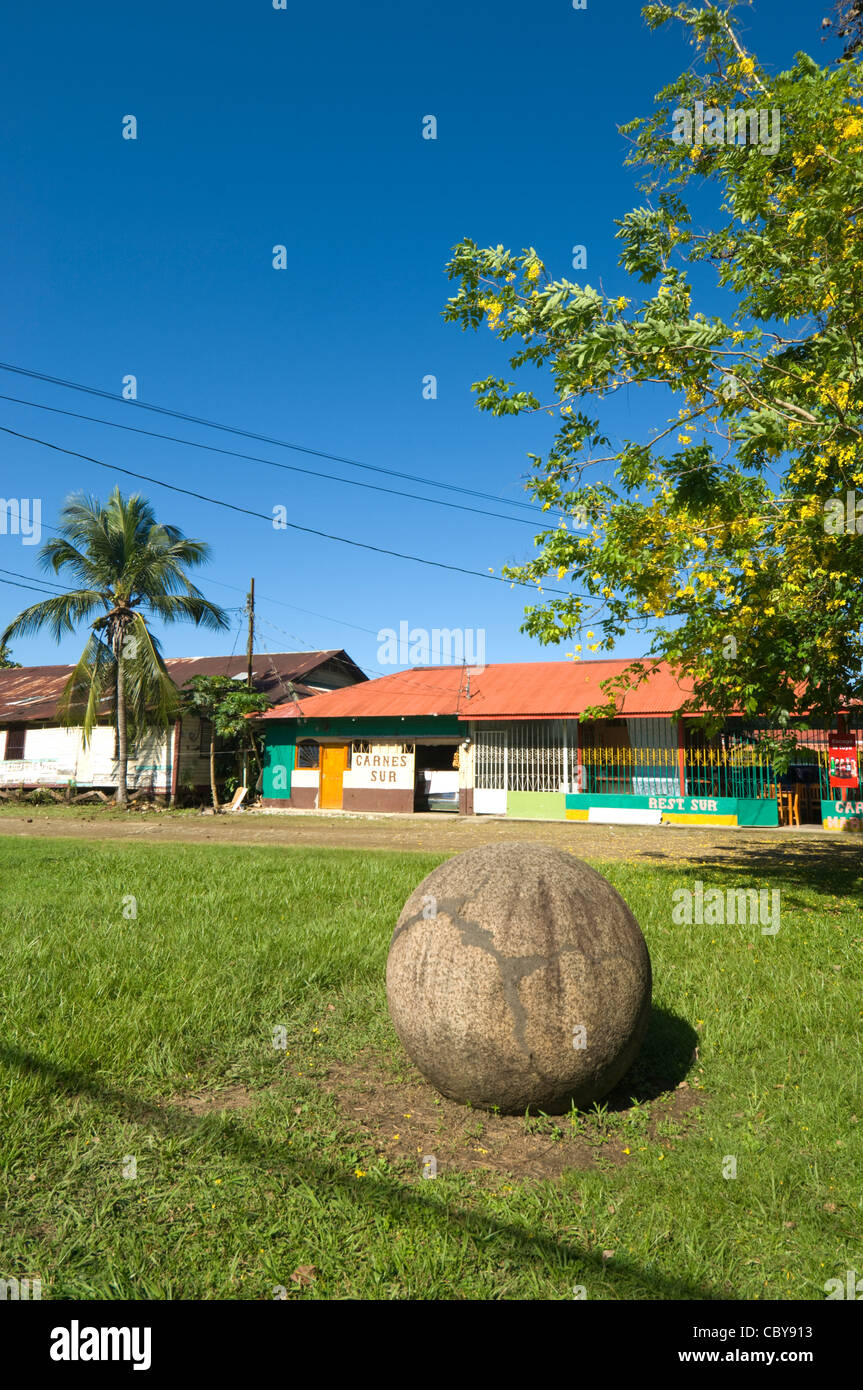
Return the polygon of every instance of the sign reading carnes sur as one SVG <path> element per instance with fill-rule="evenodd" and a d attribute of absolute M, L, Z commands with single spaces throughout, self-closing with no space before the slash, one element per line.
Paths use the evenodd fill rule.
<path fill-rule="evenodd" d="M 344 785 L 355 789 L 370 788 L 412 789 L 414 785 L 414 751 L 405 751 L 402 745 L 383 745 L 373 745 L 369 752 L 355 752 L 352 758 L 351 769 L 344 774 Z"/>

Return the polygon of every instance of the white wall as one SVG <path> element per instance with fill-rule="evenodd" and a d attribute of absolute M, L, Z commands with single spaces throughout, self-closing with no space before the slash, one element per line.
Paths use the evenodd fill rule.
<path fill-rule="evenodd" d="M 81 788 L 92 786 L 109 787 L 116 786 L 117 772 L 114 756 L 114 729 L 102 725 L 93 731 L 89 744 L 85 749 L 80 728 L 51 727 L 27 728 L 24 760 L 0 761 L 0 785 L 15 786 L 22 783 L 64 787 L 71 781 Z M 158 733 L 147 735 L 135 747 L 128 768 L 128 784 L 131 789 L 150 789 L 160 793 L 170 792 L 170 756 L 172 733 L 169 729 L 168 734 Z M 205 758 L 203 781 L 207 780 L 207 763 Z M 5 754 L 6 738 L 4 730 L 2 738 Z"/>
<path fill-rule="evenodd" d="M 291 788 L 300 787 L 304 788 L 311 787 L 317 789 L 319 785 L 319 770 L 315 769 L 293 769 L 290 774 L 291 782 Z"/>

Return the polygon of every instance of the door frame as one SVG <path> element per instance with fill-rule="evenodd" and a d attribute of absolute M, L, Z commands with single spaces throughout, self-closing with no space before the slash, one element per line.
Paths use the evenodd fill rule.
<path fill-rule="evenodd" d="M 343 809 L 344 790 L 343 785 L 343 775 L 349 768 L 351 743 L 349 741 L 336 743 L 320 743 L 320 763 L 318 808 L 330 810 L 335 809 Z M 341 767 L 336 770 L 339 777 L 339 791 L 337 804 L 325 804 L 324 797 L 326 764 L 328 756 L 333 753 L 340 753 L 343 759 Z"/>

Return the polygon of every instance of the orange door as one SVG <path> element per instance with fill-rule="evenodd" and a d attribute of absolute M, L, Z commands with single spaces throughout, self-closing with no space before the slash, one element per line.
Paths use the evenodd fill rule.
<path fill-rule="evenodd" d="M 320 803 L 320 809 L 341 809 L 343 802 L 343 774 L 348 764 L 348 745 L 321 745 Z"/>

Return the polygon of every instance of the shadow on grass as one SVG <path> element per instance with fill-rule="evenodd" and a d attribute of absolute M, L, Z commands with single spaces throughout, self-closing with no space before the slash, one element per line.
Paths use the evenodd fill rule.
<path fill-rule="evenodd" d="M 500 1243 L 499 1254 L 531 1263 L 541 1257 L 578 1261 L 582 1268 L 577 1273 L 560 1271 L 562 1280 L 574 1277 L 584 1284 L 590 1297 L 589 1278 L 620 1282 L 622 1299 L 698 1300 L 703 1301 L 734 1298 L 728 1290 L 698 1286 L 644 1269 L 622 1257 L 615 1257 L 613 1269 L 603 1263 L 601 1251 L 590 1251 L 540 1233 L 528 1233 L 519 1226 L 448 1202 L 445 1207 L 437 1200 L 392 1178 L 380 1177 L 369 1183 L 353 1181 L 333 1165 L 312 1159 L 297 1159 L 284 1140 L 268 1142 L 252 1134 L 232 1117 L 223 1121 L 214 1136 L 212 1117 L 195 1117 L 170 1104 L 154 1104 L 102 1082 L 87 1073 L 62 1067 L 21 1049 L 0 1044 L 0 1060 L 22 1073 L 49 1079 L 59 1093 L 83 1094 L 125 1121 L 149 1125 L 171 1138 L 212 1138 L 237 1161 L 290 1172 L 297 1182 L 346 1196 L 360 1211 L 386 1210 L 408 1220 L 430 1216 L 441 1225 L 479 1239 L 485 1247 L 495 1237 Z"/>
<path fill-rule="evenodd" d="M 675 1090 L 687 1075 L 694 1061 L 694 1052 L 698 1042 L 698 1034 L 687 1021 L 664 1009 L 653 1007 L 647 1034 L 638 1056 L 627 1074 L 606 1099 L 608 1111 L 625 1111 L 633 1105 L 653 1101 L 663 1093 Z"/>
<path fill-rule="evenodd" d="M 781 884 L 790 884 L 818 893 L 863 899 L 863 837 L 847 841 L 826 841 L 802 837 L 796 841 L 786 841 L 774 847 L 761 842 L 753 846 L 714 853 L 708 850 L 697 858 L 676 859 L 672 856 L 647 855 L 659 869 L 686 875 L 686 879 L 710 876 L 711 886 L 718 886 L 721 878 L 725 887 L 741 887 L 760 876 L 764 879 L 763 886 L 771 886 L 770 880 L 778 878 Z"/>

